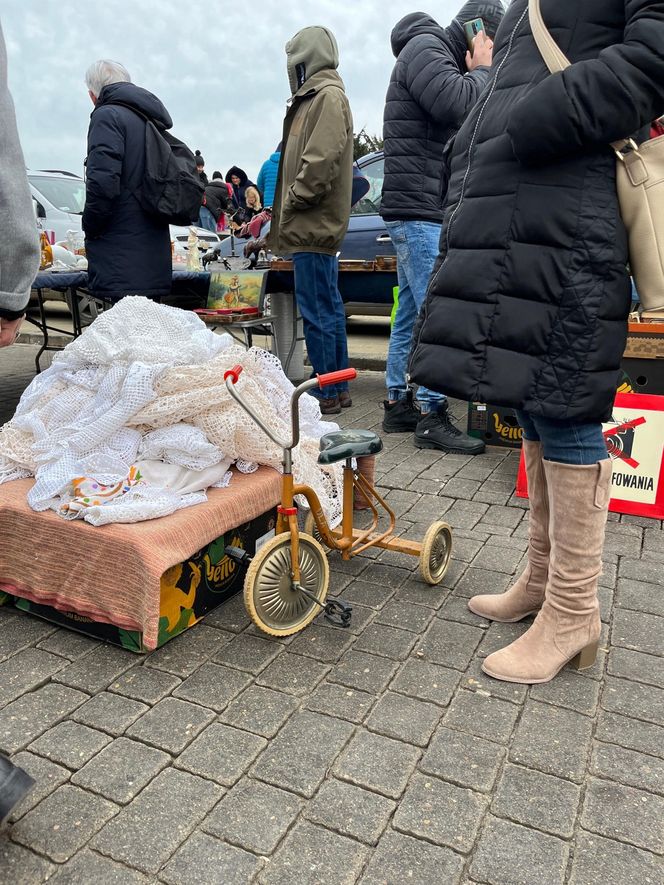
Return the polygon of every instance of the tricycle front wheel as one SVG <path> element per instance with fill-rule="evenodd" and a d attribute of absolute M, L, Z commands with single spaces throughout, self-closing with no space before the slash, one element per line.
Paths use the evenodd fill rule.
<path fill-rule="evenodd" d="M 419 562 L 421 575 L 425 582 L 431 585 L 438 585 L 442 580 L 450 563 L 452 548 L 452 534 L 450 526 L 446 522 L 439 521 L 433 523 L 426 532 L 422 545 Z"/>
<path fill-rule="evenodd" d="M 274 636 L 287 636 L 299 632 L 312 621 L 324 606 L 329 584 L 329 568 L 327 558 L 320 543 L 307 534 L 299 534 L 299 547 L 300 585 L 307 593 L 298 588 L 294 588 L 291 573 L 292 558 L 290 533 L 286 532 L 276 536 L 259 549 L 252 561 L 245 577 L 244 588 L 245 605 L 252 620 L 262 631 Z"/>

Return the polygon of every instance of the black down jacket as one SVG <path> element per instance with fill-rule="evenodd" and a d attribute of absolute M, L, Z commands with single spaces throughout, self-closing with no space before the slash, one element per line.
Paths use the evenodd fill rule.
<path fill-rule="evenodd" d="M 529 24 L 526 0 L 514 0 L 497 35 L 492 83 L 456 137 L 441 250 L 420 319 L 410 368 L 413 381 L 460 398 L 521 408 L 537 416 L 592 422 L 610 416 L 626 339 L 626 320 L 631 303 L 626 234 L 619 213 L 615 180 L 616 159 L 608 143 L 635 132 L 664 111 L 664 2 L 649 0 L 541 0 L 544 19 L 565 54 L 575 63 L 562 74 L 550 75 L 538 51 Z"/>
<path fill-rule="evenodd" d="M 226 183 L 221 178 L 211 180 L 205 187 L 205 204 L 217 222 L 218 222 L 222 214 L 232 210 L 232 201 L 230 197 Z"/>
<path fill-rule="evenodd" d="M 385 220 L 425 220 L 438 223 L 442 221 L 447 180 L 444 147 L 460 126 L 489 80 L 489 68 L 481 67 L 467 74 L 465 59 L 467 47 L 462 26 L 456 20 L 445 30 L 425 13 L 411 13 L 398 22 L 391 34 L 392 50 L 397 59 L 387 91 L 383 132 L 384 139 L 385 169 L 380 213 Z"/>
<path fill-rule="evenodd" d="M 111 298 L 118 298 L 128 294 L 154 296 L 165 295 L 171 291 L 172 269 L 169 226 L 144 212 L 134 194 L 141 184 L 145 167 L 145 120 L 128 108 L 114 103 L 119 102 L 134 107 L 153 120 L 159 128 L 169 129 L 173 123 L 163 104 L 151 93 L 133 84 L 123 82 L 105 86 L 101 91 L 90 121 L 86 167 L 86 202 L 82 222 L 85 233 L 90 287 L 95 293 Z"/>

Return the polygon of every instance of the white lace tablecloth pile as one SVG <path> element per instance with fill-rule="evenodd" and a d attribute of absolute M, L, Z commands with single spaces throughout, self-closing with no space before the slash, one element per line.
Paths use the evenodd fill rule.
<path fill-rule="evenodd" d="M 80 336 L 54 357 L 51 367 L 36 377 L 24 393 L 13 418 L 0 429 L 0 482 L 35 476 L 27 501 L 35 511 L 53 509 L 65 518 L 82 518 L 92 524 L 135 522 L 165 515 L 206 500 L 205 489 L 227 485 L 231 480 L 230 465 L 249 473 L 259 464 L 281 469 L 282 452 L 229 395 L 223 377 L 226 370 L 239 362 L 244 368 L 237 388 L 281 438 L 290 437 L 290 399 L 293 389 L 276 357 L 256 347 L 246 351 L 228 335 L 216 335 L 193 313 L 158 304 L 141 297 L 126 297 L 100 316 Z M 324 469 L 317 464 L 320 436 L 338 427 L 322 420 L 316 399 L 306 395 L 300 399 L 301 442 L 294 452 L 295 482 L 311 485 L 318 494 L 329 522 L 335 526 L 341 519 L 341 468 Z"/>

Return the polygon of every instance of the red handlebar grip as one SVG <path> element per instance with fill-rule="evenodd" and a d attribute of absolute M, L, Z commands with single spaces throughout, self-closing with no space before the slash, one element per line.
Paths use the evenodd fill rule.
<path fill-rule="evenodd" d="M 224 374 L 224 380 L 231 379 L 233 384 L 237 383 L 239 376 L 242 372 L 244 367 L 238 364 L 227 370 Z"/>
<path fill-rule="evenodd" d="M 321 389 L 326 386 L 356 379 L 357 375 L 356 369 L 351 368 L 346 369 L 317 376 L 319 386 Z"/>

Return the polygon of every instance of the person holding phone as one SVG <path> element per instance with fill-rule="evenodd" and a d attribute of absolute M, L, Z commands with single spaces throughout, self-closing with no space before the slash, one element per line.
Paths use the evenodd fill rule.
<path fill-rule="evenodd" d="M 410 367 L 413 379 L 466 400 L 488 402 L 516 409 L 524 434 L 524 452 L 530 495 L 528 566 L 506 593 L 473 597 L 468 604 L 473 614 L 510 624 L 536 614 L 533 624 L 511 644 L 485 657 L 482 670 L 496 679 L 523 684 L 547 683 L 569 663 L 581 669 L 593 665 L 601 632 L 598 587 L 613 474 L 601 425 L 611 417 L 625 347 L 631 300 L 627 236 L 618 204 L 614 142 L 632 136 L 643 142 L 651 122 L 664 108 L 664 0 L 542 0 L 540 6 L 545 25 L 571 65 L 562 73 L 550 74 L 531 29 L 528 0 L 512 0 L 498 37 L 492 83 L 458 134 L 452 151 L 450 184 L 440 253 L 422 314 Z"/>
<path fill-rule="evenodd" d="M 383 430 L 387 433 L 414 432 L 415 446 L 472 455 L 483 453 L 484 443 L 461 432 L 450 419 L 446 396 L 420 385 L 414 404 L 407 380 L 407 365 L 416 318 L 424 300 L 429 279 L 437 255 L 447 183 L 446 145 L 458 130 L 489 81 L 494 36 L 504 13 L 502 2 L 467 2 L 449 27 L 443 28 L 427 14 L 418 12 L 407 15 L 392 29 L 391 42 L 396 61 L 387 92 L 384 120 L 385 173 L 380 211 L 397 253 L 399 303 L 391 335 L 386 370 L 387 399 L 384 404 Z"/>

